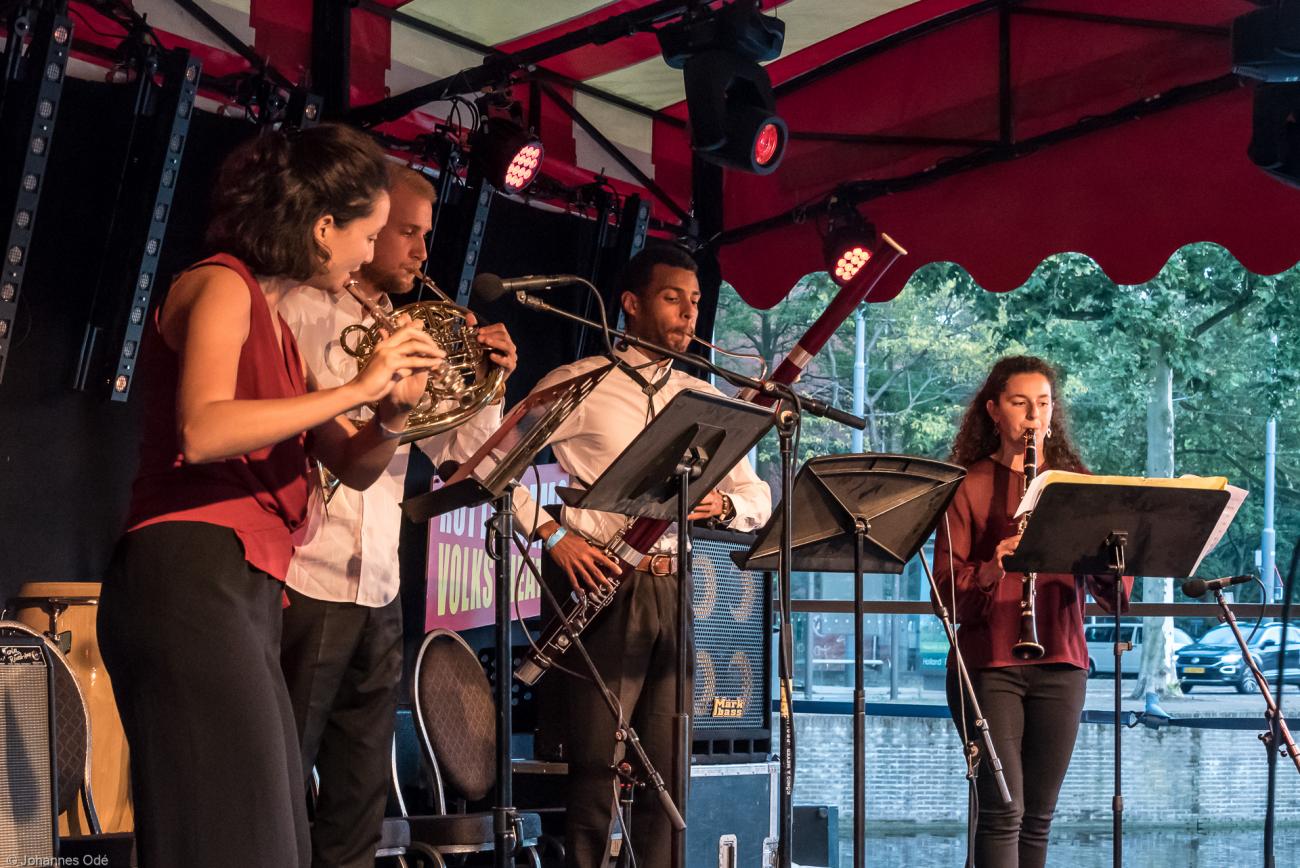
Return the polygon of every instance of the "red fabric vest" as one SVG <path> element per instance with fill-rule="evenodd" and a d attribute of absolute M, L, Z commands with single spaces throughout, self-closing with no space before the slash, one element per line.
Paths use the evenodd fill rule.
<path fill-rule="evenodd" d="M 166 343 L 160 330 L 160 310 L 151 321 L 152 357 L 140 370 L 138 387 L 145 402 L 139 470 L 133 488 L 127 531 L 166 521 L 202 522 L 232 528 L 242 542 L 247 562 L 283 582 L 293 553 L 292 533 L 305 522 L 308 499 L 308 462 L 305 449 L 305 434 L 226 460 L 194 465 L 184 460 L 177 433 L 176 401 L 180 358 Z M 239 354 L 235 399 L 290 398 L 307 393 L 302 363 L 293 334 L 281 317 L 278 343 L 267 302 L 257 281 L 242 260 L 220 253 L 192 266 L 221 265 L 238 273 L 248 287 L 250 306 L 249 334 Z"/>

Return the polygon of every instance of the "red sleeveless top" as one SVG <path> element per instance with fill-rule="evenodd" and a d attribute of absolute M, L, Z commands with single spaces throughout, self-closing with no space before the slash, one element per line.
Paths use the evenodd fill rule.
<path fill-rule="evenodd" d="M 166 521 L 202 522 L 231 528 L 241 540 L 247 562 L 283 582 L 293 553 L 292 533 L 305 522 L 308 499 L 308 465 L 303 434 L 231 459 L 195 465 L 184 460 L 177 433 L 176 403 L 180 358 L 165 342 L 160 327 L 160 311 L 156 311 L 152 323 L 153 358 L 140 369 L 138 386 L 144 400 L 139 470 L 133 487 L 127 531 Z M 290 398 L 307 392 L 302 363 L 293 334 L 281 317 L 278 343 L 267 302 L 257 281 L 242 260 L 220 253 L 190 267 L 219 264 L 236 272 L 248 287 L 250 303 L 249 334 L 239 353 L 235 399 Z"/>

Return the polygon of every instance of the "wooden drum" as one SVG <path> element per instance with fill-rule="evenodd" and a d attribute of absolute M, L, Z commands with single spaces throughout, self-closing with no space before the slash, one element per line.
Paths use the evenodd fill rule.
<path fill-rule="evenodd" d="M 85 582 L 53 582 L 22 584 L 18 596 L 9 600 L 9 610 L 13 618 L 50 637 L 63 651 L 84 696 L 90 720 L 91 740 L 91 791 L 102 832 L 128 832 L 133 830 L 133 813 L 129 785 L 128 749 L 109 678 L 99 651 L 96 629 L 100 584 Z M 59 821 L 61 834 L 81 835 L 92 832 L 79 800 L 75 806 L 67 806 Z"/>

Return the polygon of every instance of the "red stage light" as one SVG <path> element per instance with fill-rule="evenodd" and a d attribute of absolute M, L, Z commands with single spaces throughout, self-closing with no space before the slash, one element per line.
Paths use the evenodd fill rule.
<path fill-rule="evenodd" d="M 848 284 L 866 265 L 874 253 L 877 243 L 877 237 L 874 227 L 864 219 L 854 207 L 842 202 L 833 202 L 828 217 L 829 224 L 824 243 L 824 254 L 827 270 L 835 283 L 841 286 Z"/>
<path fill-rule="evenodd" d="M 532 142 L 519 149 L 511 161 L 506 172 L 503 187 L 507 192 L 513 193 L 521 191 L 529 185 L 538 172 L 543 154 L 540 142 Z"/>
<path fill-rule="evenodd" d="M 841 285 L 847 284 L 865 265 L 872 255 L 871 251 L 859 245 L 854 246 L 841 252 L 836 261 L 832 275 L 835 282 Z"/>
<path fill-rule="evenodd" d="M 470 140 L 470 163 L 487 181 L 505 193 L 512 194 L 522 192 L 537 178 L 544 155 L 544 149 L 540 140 L 534 135 L 508 120 L 500 118 L 488 118 Z"/>
<path fill-rule="evenodd" d="M 759 166 L 766 167 L 777 157 L 782 143 L 782 134 L 776 124 L 769 122 L 761 128 L 755 141 L 754 150 L 754 161 Z"/>

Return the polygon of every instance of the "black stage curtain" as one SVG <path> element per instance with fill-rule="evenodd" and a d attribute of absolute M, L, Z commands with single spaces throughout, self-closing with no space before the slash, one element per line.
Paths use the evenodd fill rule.
<path fill-rule="evenodd" d="M 105 251 L 131 109 L 129 88 L 70 78 L 65 86 L 23 291 L 13 327 L 16 335 L 0 393 L 0 599 L 8 599 L 26 582 L 98 580 L 122 528 L 134 473 L 141 406 L 138 395 L 125 404 L 108 401 L 109 386 L 102 377 L 82 393 L 72 386 Z M 498 197 L 492 204 L 478 270 L 509 276 L 532 273 L 603 274 L 599 282 L 612 302 L 610 278 L 617 273 L 616 246 L 610 240 L 598 251 L 595 221 Z M 194 112 L 152 303 L 160 302 L 171 276 L 199 257 L 209 194 L 222 156 L 256 129 L 244 119 Z M 583 337 L 575 326 L 517 306 L 510 297 L 489 305 L 472 304 L 486 320 L 506 322 L 520 349 L 520 368 L 509 382 L 507 401 L 517 401 L 546 372 L 579 356 Z M 473 196 L 444 204 L 434 248 L 433 276 L 454 295 L 460 273 Z M 408 634 L 419 635 L 423 618 L 425 528 L 404 528 L 402 552 Z M 587 313 L 586 295 L 576 288 L 554 291 L 553 301 Z M 432 472 L 427 463 L 416 459 L 409 490 L 427 490 Z M 104 287 L 127 305 L 130 287 Z M 147 340 L 140 351 L 146 361 L 152 349 Z"/>

